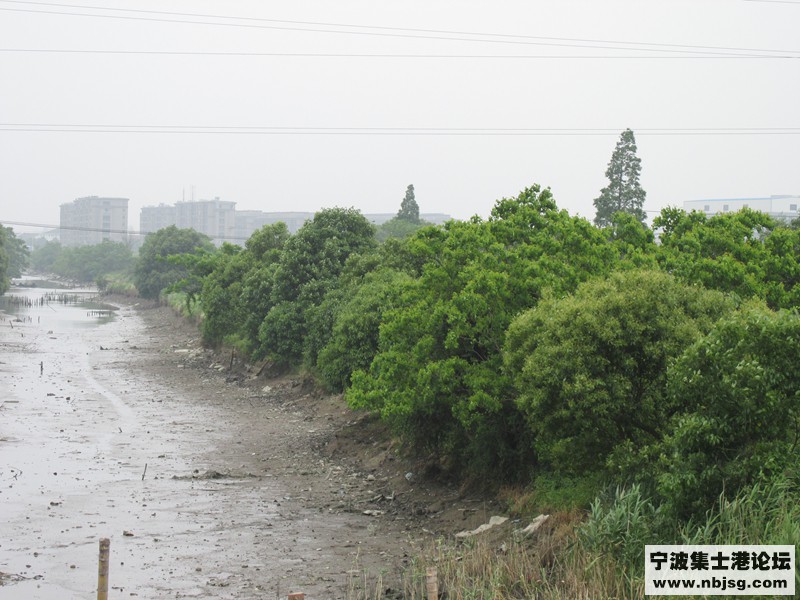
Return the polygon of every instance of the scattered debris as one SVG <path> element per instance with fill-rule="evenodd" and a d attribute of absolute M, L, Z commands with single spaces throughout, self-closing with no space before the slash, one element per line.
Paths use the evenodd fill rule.
<path fill-rule="evenodd" d="M 483 533 L 496 526 L 501 525 L 509 519 L 506 517 L 496 516 L 492 516 L 488 522 L 471 531 L 463 531 L 455 534 L 455 538 L 462 539 L 469 538 Z"/>
<path fill-rule="evenodd" d="M 544 523 L 549 517 L 548 515 L 541 514 L 534 519 L 526 528 L 517 531 L 523 535 L 528 536 L 536 532 Z"/>
<path fill-rule="evenodd" d="M 174 475 L 171 479 L 180 480 L 192 479 L 207 480 L 232 479 L 257 478 L 257 476 L 251 473 L 235 473 L 231 472 L 227 473 L 222 473 L 215 470 L 208 470 L 202 473 L 198 470 L 195 470 L 192 474 L 181 476 Z"/>

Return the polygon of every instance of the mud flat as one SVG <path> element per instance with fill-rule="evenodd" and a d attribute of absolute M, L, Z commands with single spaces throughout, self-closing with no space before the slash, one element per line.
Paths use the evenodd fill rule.
<path fill-rule="evenodd" d="M 275 383 L 275 394 L 231 384 L 219 368 L 204 364 L 207 356 L 185 326 L 158 313 L 124 306 L 98 319 L 79 306 L 43 304 L 4 314 L 0 326 L 0 523 L 0 597 L 57 600 L 91 597 L 96 589 L 98 539 L 111 537 L 110 597 L 256 598 L 285 596 L 289 591 L 303 591 L 310 597 L 342 597 L 362 567 L 377 572 L 396 568 L 404 552 L 402 523 L 388 529 L 353 503 L 376 480 L 335 466 L 309 448 L 318 427 L 280 398 L 283 389 L 297 389 L 297 382 Z M 42 291 L 17 289 L 13 293 L 37 296 Z"/>

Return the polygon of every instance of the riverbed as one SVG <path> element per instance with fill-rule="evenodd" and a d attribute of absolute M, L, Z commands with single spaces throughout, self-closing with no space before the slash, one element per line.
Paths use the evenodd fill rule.
<path fill-rule="evenodd" d="M 298 590 L 317 598 L 346 598 L 363 578 L 363 573 L 395 570 L 406 555 L 402 518 L 379 519 L 385 510 L 367 512 L 352 507 L 354 497 L 388 498 L 378 488 L 392 485 L 389 477 L 350 473 L 310 451 L 308 441 L 325 434 L 326 421 L 315 421 L 282 400 L 280 386 L 266 387 L 255 396 L 251 388 L 232 386 L 224 377 L 225 365 L 205 364 L 205 371 L 190 370 L 190 362 L 209 361 L 190 328 L 150 318 L 137 305 L 102 306 L 80 302 L 40 302 L 42 289 L 14 288 L 11 294 L 32 301 L 6 307 L 0 318 L 0 598 L 63 600 L 93 597 L 97 584 L 98 542 L 103 537 L 111 538 L 110 598 L 279 598 Z"/>

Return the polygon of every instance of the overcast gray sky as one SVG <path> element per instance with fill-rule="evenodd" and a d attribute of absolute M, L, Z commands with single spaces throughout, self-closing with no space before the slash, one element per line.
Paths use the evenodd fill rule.
<path fill-rule="evenodd" d="M 515 195 L 532 182 L 551 187 L 560 206 L 590 218 L 617 135 L 627 126 L 635 130 L 649 212 L 697 198 L 800 194 L 800 0 L 647 0 L 451 1 L 297 0 L 290 2 L 243 0 L 55 0 L 49 3 L 0 0 L 0 221 L 58 223 L 60 204 L 87 195 L 129 197 L 131 226 L 138 226 L 140 207 L 195 197 L 236 201 L 238 209 L 315 211 L 329 206 L 353 206 L 365 212 L 396 212 L 408 183 L 414 183 L 422 212 L 446 212 L 457 218 L 488 214 L 496 198 Z"/>

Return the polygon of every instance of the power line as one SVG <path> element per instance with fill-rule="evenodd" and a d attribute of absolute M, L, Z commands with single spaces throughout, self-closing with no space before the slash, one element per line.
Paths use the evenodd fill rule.
<path fill-rule="evenodd" d="M 331 27 L 398 32 L 472 36 L 502 38 L 513 40 L 529 40 L 613 44 L 632 46 L 641 46 L 703 50 L 724 50 L 746 52 L 800 52 L 796 51 L 695 45 L 594 39 L 542 36 L 485 32 L 415 28 L 410 28 L 311 21 L 276 19 L 227 15 L 118 8 L 89 5 L 82 5 L 47 2 L 33 2 L 25 0 L 0 0 L 4 3 L 40 6 L 51 6 L 63 8 L 75 8 L 83 10 L 101 10 L 117 12 L 218 19 L 235 20 L 249 22 L 276 23 L 292 25 Z M 779 1 L 777 0 L 759 0 L 763 1 Z M 350 32 L 335 32 L 339 33 L 352 33 Z"/>
<path fill-rule="evenodd" d="M 0 52 L 12 53 L 71 54 L 130 55 L 181 56 L 257 57 L 318 58 L 384 58 L 407 59 L 510 59 L 563 60 L 606 60 L 610 59 L 639 60 L 657 60 L 661 59 L 672 60 L 773 60 L 800 59 L 800 56 L 756 55 L 711 55 L 707 56 L 693 55 L 674 55 L 664 56 L 642 55 L 510 55 L 493 54 L 489 55 L 463 54 L 391 54 L 369 53 L 314 53 L 292 52 L 239 52 L 195 51 L 158 51 L 136 50 L 78 49 L 9 48 L 0 48 Z"/>
<path fill-rule="evenodd" d="M 0 224 L 30 227 L 62 231 L 65 230 L 73 231 L 92 232 L 132 236 L 145 236 L 153 232 L 138 231 L 130 230 L 106 229 L 88 227 L 59 225 L 53 225 L 37 223 L 0 220 Z M 246 241 L 250 238 L 241 237 L 220 236 L 213 236 L 213 239 L 232 241 Z"/>
<path fill-rule="evenodd" d="M 616 41 L 503 34 L 384 27 L 276 20 L 245 17 L 168 12 L 131 9 L 121 9 L 50 3 L 27 2 L 20 0 L 0 0 L 0 2 L 7 3 L 95 10 L 121 11 L 155 15 L 182 16 L 197 18 L 216 18 L 221 19 L 302 24 L 306 27 L 283 25 L 268 25 L 257 23 L 229 23 L 153 17 L 83 13 L 48 10 L 37 10 L 0 7 L 3 11 L 90 17 L 123 20 L 193 24 L 232 27 L 350 35 L 474 42 L 485 43 L 623 50 L 634 50 L 645 52 L 724 55 L 748 57 L 748 54 L 733 54 L 725 51 L 799 54 L 800 51 L 791 50 L 757 49 Z M 346 31 L 312 28 L 311 27 L 341 27 L 380 30 L 376 31 Z M 458 37 L 465 35 L 502 38 L 508 39 L 486 39 Z M 617 44 L 625 47 L 615 47 L 608 44 Z"/>
<path fill-rule="evenodd" d="M 377 127 L 289 127 L 166 125 L 110 125 L 86 124 L 19 123 L 0 123 L 0 131 L 13 132 L 80 133 L 100 133 L 208 135 L 313 135 L 336 136 L 545 136 L 617 136 L 622 128 L 453 128 Z M 636 129 L 637 135 L 652 136 L 723 136 L 764 135 L 800 135 L 800 128 L 782 127 L 767 128 L 652 128 Z"/>

